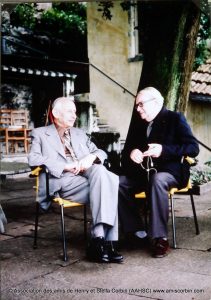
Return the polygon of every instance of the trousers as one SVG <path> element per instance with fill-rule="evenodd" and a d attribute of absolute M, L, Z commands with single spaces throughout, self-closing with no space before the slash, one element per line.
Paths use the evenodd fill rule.
<path fill-rule="evenodd" d="M 109 171 L 102 165 L 98 164 L 95 164 L 87 170 L 79 175 L 71 176 L 66 172 L 62 178 L 58 179 L 60 184 L 59 183 L 58 191 L 60 196 L 65 199 L 69 199 L 75 202 L 84 203 L 89 203 L 92 216 L 93 227 L 98 224 L 106 224 L 107 226 L 106 240 L 117 241 L 118 239 L 118 194 L 119 180 L 118 176 L 113 173 Z"/>
<path fill-rule="evenodd" d="M 151 175 L 150 180 L 148 186 L 142 184 L 141 179 L 132 179 L 125 176 L 120 176 L 119 201 L 119 217 L 122 229 L 125 233 L 138 231 L 144 229 L 143 222 L 137 208 L 134 198 L 134 193 L 145 191 L 147 194 L 147 201 L 149 201 L 150 212 L 148 234 L 151 238 L 166 237 L 168 236 L 169 203 L 168 200 L 168 191 L 173 187 L 177 187 L 178 183 L 174 176 L 167 172 L 159 172 Z"/>

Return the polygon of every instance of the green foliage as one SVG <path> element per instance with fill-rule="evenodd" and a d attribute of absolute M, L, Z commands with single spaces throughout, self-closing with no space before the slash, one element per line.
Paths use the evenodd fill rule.
<path fill-rule="evenodd" d="M 114 5 L 113 4 L 114 1 L 100 1 L 98 5 L 98 11 L 101 11 L 102 13 L 102 18 L 106 20 L 111 20 L 113 16 L 111 12 L 111 8 L 112 9 Z M 122 7 L 123 11 L 128 11 L 130 8 L 132 6 L 137 5 L 130 1 L 125 0 L 120 2 L 120 6 Z"/>
<path fill-rule="evenodd" d="M 30 29 L 34 29 L 36 22 L 36 15 L 35 17 L 36 7 L 37 5 L 33 3 L 32 4 L 28 4 L 24 3 L 26 4 L 19 4 L 16 6 L 11 14 L 11 24 L 15 26 L 25 27 Z"/>
<path fill-rule="evenodd" d="M 86 31 L 86 21 L 81 18 L 83 17 L 69 13 L 65 12 L 67 11 L 60 10 L 57 8 L 52 8 L 48 10 L 43 12 L 40 19 L 40 24 L 39 28 L 41 28 L 45 30 L 47 29 L 54 33 L 56 35 L 63 37 L 72 33 L 76 34 L 80 34 L 84 35 Z"/>
<path fill-rule="evenodd" d="M 211 160 L 210 160 L 206 162 L 205 163 L 203 166 L 198 166 L 191 168 L 190 172 L 191 176 L 191 180 L 193 185 L 199 185 L 211 181 Z"/>
<path fill-rule="evenodd" d="M 209 58 L 211 54 L 211 50 L 208 48 L 207 41 L 211 36 L 211 27 L 209 15 L 209 8 L 207 0 L 203 0 L 202 3 L 202 9 L 200 21 L 200 25 L 199 29 L 197 42 L 195 59 L 193 69 L 195 70 L 197 69 L 199 65 L 203 64 Z"/>
<path fill-rule="evenodd" d="M 98 5 L 99 6 L 98 11 L 101 11 L 102 13 L 102 18 L 106 20 L 111 20 L 113 16 L 111 13 L 111 10 L 110 10 L 113 6 L 113 1 L 100 1 Z"/>
<path fill-rule="evenodd" d="M 82 35 L 82 36 L 86 34 L 86 8 L 84 4 L 75 2 L 77 3 L 54 3 L 50 9 L 46 10 L 38 10 L 37 5 L 33 3 L 29 4 L 22 3 L 17 5 L 11 15 L 11 24 L 14 26 L 19 26 L 34 30 L 45 31 L 52 32 L 56 36 L 60 38 L 64 38 L 72 34 L 77 35 Z"/>
<path fill-rule="evenodd" d="M 193 69 L 195 70 L 209 58 L 211 54 L 211 52 L 207 45 L 207 41 L 206 40 L 202 40 L 197 43 L 195 59 Z"/>
<path fill-rule="evenodd" d="M 209 166 L 210 168 L 211 166 L 211 160 L 210 160 L 206 162 L 205 161 L 205 165 Z"/>
<path fill-rule="evenodd" d="M 191 170 L 191 181 L 193 185 L 200 185 L 208 182 L 211 181 L 211 173 L 203 171 L 201 171 Z"/>

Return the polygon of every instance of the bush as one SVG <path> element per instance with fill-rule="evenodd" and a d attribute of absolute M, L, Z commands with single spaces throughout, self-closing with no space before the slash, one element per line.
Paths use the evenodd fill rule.
<path fill-rule="evenodd" d="M 192 167 L 190 173 L 191 171 L 191 180 L 193 185 L 200 185 L 208 182 L 211 181 L 211 161 L 209 161 L 204 164 L 205 165 L 198 165 L 194 167 Z"/>

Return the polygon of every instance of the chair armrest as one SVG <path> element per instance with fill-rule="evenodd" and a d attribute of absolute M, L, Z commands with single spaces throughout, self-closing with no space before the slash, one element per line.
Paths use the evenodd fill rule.
<path fill-rule="evenodd" d="M 36 166 L 38 167 L 32 167 L 31 173 L 30 173 L 29 177 L 31 178 L 39 176 L 39 175 L 42 171 L 42 167 L 40 166 Z"/>
<path fill-rule="evenodd" d="M 45 173 L 49 173 L 47 167 L 45 165 L 41 165 L 39 166 L 35 166 L 31 167 L 31 172 L 29 176 L 30 177 L 36 177 L 40 175 L 40 173 L 45 172 Z"/>
<path fill-rule="evenodd" d="M 45 165 L 41 165 L 39 166 L 35 166 L 31 167 L 32 170 L 30 175 L 29 176 L 30 178 L 34 178 L 35 176 L 36 180 L 36 190 L 38 193 L 39 183 L 39 176 L 41 173 L 45 173 L 46 183 L 46 198 L 49 198 L 50 197 L 49 190 L 49 172 L 46 166 Z"/>
<path fill-rule="evenodd" d="M 195 166 L 197 164 L 197 160 L 194 158 L 187 156 L 183 158 L 183 161 L 186 160 L 190 166 Z"/>

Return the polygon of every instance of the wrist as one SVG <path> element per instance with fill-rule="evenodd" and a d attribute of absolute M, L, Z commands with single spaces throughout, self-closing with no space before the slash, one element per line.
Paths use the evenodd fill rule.
<path fill-rule="evenodd" d="M 97 160 L 98 159 L 96 155 L 94 154 L 90 154 L 90 156 L 93 161 L 94 164 L 95 160 Z"/>

